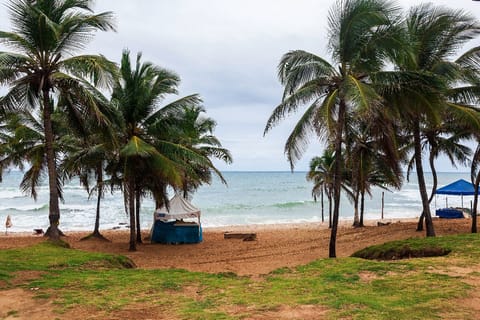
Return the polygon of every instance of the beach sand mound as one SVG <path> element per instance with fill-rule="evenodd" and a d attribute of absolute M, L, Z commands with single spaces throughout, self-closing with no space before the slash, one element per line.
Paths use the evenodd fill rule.
<path fill-rule="evenodd" d="M 387 248 L 370 247 L 356 252 L 351 257 L 355 257 L 372 260 L 397 260 L 415 258 L 434 257 L 447 255 L 452 251 L 445 248 L 433 246 L 427 246 L 420 248 L 413 248 L 408 245 L 401 245 L 403 246 L 398 246 Z"/>

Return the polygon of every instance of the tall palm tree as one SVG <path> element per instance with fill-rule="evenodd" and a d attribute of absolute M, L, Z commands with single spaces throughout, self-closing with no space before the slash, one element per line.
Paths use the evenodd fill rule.
<path fill-rule="evenodd" d="M 19 0 L 12 0 L 7 6 L 14 32 L 0 31 L 0 43 L 15 50 L 15 52 L 0 52 L 0 83 L 10 85 L 9 91 L 0 100 L 0 110 L 24 110 L 33 108 L 41 110 L 45 144 L 45 153 L 48 171 L 49 191 L 49 227 L 45 235 L 57 240 L 61 234 L 58 227 L 60 218 L 57 167 L 58 158 L 54 149 L 54 129 L 52 125 L 53 98 L 59 95 L 76 102 L 67 108 L 66 112 L 91 113 L 96 112 L 95 104 L 92 99 L 91 91 L 87 89 L 89 85 L 85 80 L 89 80 L 98 86 L 108 86 L 112 81 L 115 68 L 105 57 L 97 55 L 74 56 L 73 54 L 84 47 L 95 31 L 106 31 L 114 29 L 111 12 L 93 14 L 92 1 L 86 0 L 39 0 L 35 1 Z M 103 115 L 96 113 L 96 121 L 101 121 Z"/>
<path fill-rule="evenodd" d="M 334 176 L 334 205 L 333 220 L 329 248 L 329 257 L 336 257 L 336 240 L 340 203 L 340 191 L 342 183 L 342 164 L 343 160 L 342 147 L 344 140 L 346 115 L 348 110 L 362 111 L 379 107 L 382 100 L 371 85 L 371 76 L 383 67 L 386 57 L 398 43 L 394 39 L 398 8 L 388 2 L 379 0 L 339 0 L 329 12 L 329 46 L 335 66 L 315 54 L 300 50 L 292 51 L 283 56 L 278 67 L 280 81 L 285 88 L 281 104 L 275 108 L 266 124 L 265 133 L 290 113 L 296 112 L 300 106 L 309 105 L 286 142 L 285 152 L 293 169 L 296 160 L 300 158 L 305 150 L 308 136 L 315 131 L 321 138 L 327 138 L 334 146 L 335 157 Z"/>
<path fill-rule="evenodd" d="M 413 153 L 419 188 L 425 220 L 427 236 L 435 236 L 426 187 L 422 159 L 422 125 L 427 123 L 434 126 L 441 123 L 443 111 L 447 109 L 452 113 L 464 118 L 471 115 L 471 111 L 460 103 L 454 103 L 450 97 L 452 89 L 462 81 L 464 68 L 459 64 L 450 60 L 451 56 L 457 52 L 460 47 L 473 38 L 480 32 L 479 25 L 473 17 L 460 10 L 452 10 L 427 4 L 423 4 L 412 8 L 407 15 L 404 32 L 406 45 L 403 54 L 399 53 L 396 57 L 395 62 L 397 70 L 396 75 L 397 79 L 403 79 L 403 84 L 395 83 L 395 87 L 401 89 L 397 92 L 391 87 L 383 95 L 389 103 L 396 106 L 407 131 L 411 133 L 413 140 Z"/>
<path fill-rule="evenodd" d="M 128 50 L 124 50 L 121 61 L 120 71 L 121 79 L 115 86 L 112 95 L 112 101 L 117 107 L 122 117 L 122 124 L 118 131 L 119 152 L 117 161 L 109 166 L 109 170 L 121 184 L 125 197 L 125 206 L 130 218 L 130 242 L 129 250 L 136 251 L 136 241 L 141 240 L 139 229 L 139 215 L 142 196 L 150 193 L 158 203 L 167 201 L 166 187 L 180 188 L 182 183 L 182 173 L 190 168 L 184 159 L 191 159 L 195 162 L 208 166 L 209 160 L 189 149 L 169 140 L 171 136 L 167 131 L 175 129 L 174 115 L 182 112 L 184 108 L 199 105 L 201 101 L 198 95 L 192 95 L 180 98 L 162 107 L 160 105 L 167 95 L 177 94 L 177 87 L 180 81 L 179 77 L 174 73 L 147 62 L 142 63 L 140 52 L 137 56 L 134 70 L 132 66 Z"/>

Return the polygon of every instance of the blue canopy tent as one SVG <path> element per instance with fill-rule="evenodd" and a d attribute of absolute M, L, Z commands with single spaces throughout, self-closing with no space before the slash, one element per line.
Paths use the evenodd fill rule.
<path fill-rule="evenodd" d="M 475 195 L 475 190 L 473 184 L 463 179 L 460 179 L 450 184 L 436 190 L 436 194 L 451 195 L 461 195 L 461 205 L 463 209 L 463 195 Z M 463 218 L 463 212 L 459 210 L 448 208 L 440 209 L 436 210 L 436 215 L 440 217 L 447 218 Z"/>

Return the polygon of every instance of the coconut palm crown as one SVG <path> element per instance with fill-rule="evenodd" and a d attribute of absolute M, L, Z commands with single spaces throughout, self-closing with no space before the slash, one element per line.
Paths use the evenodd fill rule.
<path fill-rule="evenodd" d="M 0 44 L 12 49 L 13 52 L 0 51 L 0 85 L 9 85 L 8 91 L 0 100 L 0 111 L 12 110 L 19 111 L 31 109 L 40 109 L 44 129 L 45 145 L 45 156 L 47 164 L 50 197 L 49 204 L 49 226 L 46 235 L 54 239 L 58 238 L 61 233 L 58 227 L 60 217 L 57 172 L 56 172 L 58 157 L 54 148 L 54 136 L 51 116 L 54 110 L 54 101 L 60 96 L 67 102 L 62 105 L 66 112 L 81 120 L 83 114 L 94 114 L 96 120 L 100 122 L 104 120 L 103 114 L 98 108 L 91 85 L 107 87 L 113 84 L 115 65 L 100 55 L 85 55 L 75 56 L 76 52 L 84 48 L 96 31 L 114 30 L 113 17 L 110 12 L 94 14 L 92 8 L 93 1 L 85 0 L 39 0 L 35 1 L 13 0 L 7 6 L 12 27 L 12 32 L 0 31 Z"/>
<path fill-rule="evenodd" d="M 370 77 L 384 66 L 385 59 L 399 43 L 395 39 L 397 15 L 398 9 L 389 2 L 377 0 L 346 0 L 337 2 L 329 12 L 329 48 L 335 65 L 314 54 L 301 50 L 290 51 L 282 57 L 278 67 L 278 75 L 284 91 L 281 103 L 275 108 L 266 125 L 265 134 L 289 114 L 297 112 L 300 107 L 307 106 L 305 111 L 289 136 L 285 145 L 285 152 L 293 169 L 296 160 L 300 158 L 306 149 L 309 136 L 314 133 L 334 146 L 335 159 L 334 172 L 334 204 L 333 221 L 329 252 L 330 257 L 336 257 L 335 245 L 339 211 L 341 180 L 341 170 L 343 161 L 342 148 L 346 118 L 348 110 L 356 110 L 360 112 L 381 106 L 381 98 L 372 87 Z"/>

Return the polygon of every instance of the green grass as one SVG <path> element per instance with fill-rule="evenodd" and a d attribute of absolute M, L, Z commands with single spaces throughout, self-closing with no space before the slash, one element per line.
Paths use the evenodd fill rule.
<path fill-rule="evenodd" d="M 136 305 L 146 305 L 150 308 L 167 309 L 179 319 L 241 319 L 260 313 L 272 314 L 284 307 L 293 308 L 304 305 L 315 305 L 328 310 L 328 317 L 332 319 L 438 319 L 447 314 L 454 318 L 474 317 L 474 313 L 458 304 L 451 304 L 452 299 L 466 297 L 473 288 L 464 281 L 464 277 L 479 277 L 480 268 L 468 275 L 457 275 L 446 272 L 455 266 L 465 267 L 477 262 L 480 257 L 480 237 L 475 234 L 423 239 L 414 239 L 377 246 L 369 250 L 384 250 L 393 246 L 404 246 L 417 247 L 433 245 L 451 249 L 451 253 L 445 257 L 400 260 L 391 262 L 366 260 L 358 258 L 322 259 L 294 269 L 282 268 L 275 271 L 259 280 L 236 276 L 232 273 L 210 274 L 173 269 L 161 270 L 128 269 L 128 259 L 124 257 L 90 253 L 59 247 L 46 243 L 23 249 L 0 251 L 0 283 L 4 282 L 3 289 L 12 287 L 18 270 L 40 271 L 38 278 L 19 285 L 26 287 L 38 287 L 38 298 L 53 299 L 59 313 L 81 306 L 108 313 Z"/>

